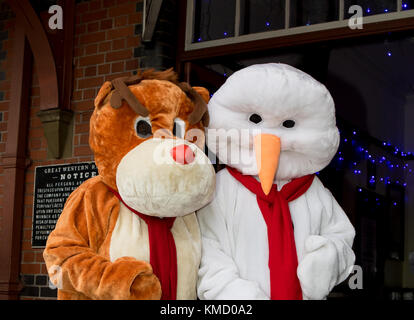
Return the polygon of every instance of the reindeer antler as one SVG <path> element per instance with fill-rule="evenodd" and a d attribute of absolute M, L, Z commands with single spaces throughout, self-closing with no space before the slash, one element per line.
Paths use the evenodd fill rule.
<path fill-rule="evenodd" d="M 149 115 L 149 111 L 145 108 L 130 90 L 128 86 L 140 83 L 142 79 L 138 74 L 137 76 L 129 77 L 117 78 L 112 81 L 112 85 L 115 90 L 113 91 L 110 103 L 112 107 L 116 108 L 120 108 L 122 105 L 122 100 L 125 100 L 134 111 L 138 114 L 145 117 Z"/>
<path fill-rule="evenodd" d="M 203 125 L 208 126 L 209 119 L 207 105 L 206 103 L 200 95 L 186 82 L 182 82 L 178 84 L 178 85 L 194 103 L 194 108 L 193 112 L 189 115 L 188 122 L 192 125 L 199 122 L 199 121 L 203 121 Z"/>
<path fill-rule="evenodd" d="M 135 76 L 119 78 L 112 80 L 111 84 L 113 89 L 112 96 L 110 102 L 112 107 L 119 108 L 122 106 L 122 100 L 125 100 L 134 111 L 138 114 L 145 117 L 149 115 L 149 111 L 141 103 L 130 90 L 128 87 L 135 84 L 139 84 L 142 80 L 149 79 L 160 79 L 170 81 L 177 85 L 194 103 L 194 110 L 189 116 L 189 123 L 192 125 L 201 121 L 202 121 L 205 126 L 208 126 L 209 118 L 206 102 L 203 99 L 188 83 L 184 82 L 178 83 L 176 75 L 170 68 L 169 70 L 162 72 L 156 72 L 153 70 L 148 70 Z"/>

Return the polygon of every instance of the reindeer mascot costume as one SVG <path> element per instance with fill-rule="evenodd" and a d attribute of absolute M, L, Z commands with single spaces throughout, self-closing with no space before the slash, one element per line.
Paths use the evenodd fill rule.
<path fill-rule="evenodd" d="M 210 96 L 205 88 L 192 88 L 186 83 L 178 83 L 176 74 L 170 70 L 162 72 L 146 71 L 134 77 L 118 79 L 104 84 L 95 101 L 95 109 L 90 122 L 90 145 L 94 153 L 99 175 L 83 183 L 68 199 L 54 231 L 49 236 L 44 254 L 44 258 L 51 277 L 59 288 L 58 299 L 121 299 L 125 300 L 146 299 L 196 299 L 197 274 L 201 256 L 201 244 L 199 228 L 194 212 L 209 202 L 214 194 L 215 182 L 214 169 L 203 151 L 204 141 L 202 133 L 209 120 L 206 105 Z"/>

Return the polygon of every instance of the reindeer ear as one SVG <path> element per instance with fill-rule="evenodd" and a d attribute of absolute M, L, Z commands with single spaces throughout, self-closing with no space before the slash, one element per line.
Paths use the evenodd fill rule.
<path fill-rule="evenodd" d="M 203 99 L 206 103 L 208 103 L 210 99 L 210 95 L 209 91 L 205 88 L 201 87 L 193 87 L 193 88 Z"/>
<path fill-rule="evenodd" d="M 99 91 L 97 96 L 95 100 L 95 108 L 97 108 L 101 107 L 102 104 L 105 99 L 111 91 L 112 91 L 113 87 L 111 82 L 107 81 L 108 82 L 105 82 Z"/>

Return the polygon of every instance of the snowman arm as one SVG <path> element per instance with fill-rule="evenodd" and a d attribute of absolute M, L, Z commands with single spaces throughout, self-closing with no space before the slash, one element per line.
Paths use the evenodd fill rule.
<path fill-rule="evenodd" d="M 346 279 L 350 273 L 355 261 L 355 255 L 352 249 L 353 242 L 355 237 L 355 230 L 345 213 L 331 193 L 328 189 L 324 188 L 327 196 L 325 207 L 326 213 L 322 220 L 321 236 L 322 236 L 332 241 L 336 248 L 338 259 L 338 279 L 335 285 L 340 283 Z"/>
<path fill-rule="evenodd" d="M 298 276 L 301 282 L 302 290 L 305 297 L 309 299 L 324 299 L 334 287 L 346 279 L 350 273 L 355 261 L 355 255 L 352 250 L 352 246 L 355 235 L 355 230 L 345 213 L 330 192 L 318 181 L 320 185 L 319 194 L 319 198 L 322 203 L 322 208 L 321 227 L 319 235 L 311 235 L 305 241 L 304 256 L 298 267 Z"/>
<path fill-rule="evenodd" d="M 237 267 L 231 255 L 231 252 L 228 235 L 229 231 L 226 226 L 225 220 L 217 203 L 217 197 L 211 204 L 201 210 L 197 213 L 202 236 L 202 256 L 198 284 L 198 295 L 201 300 L 268 300 L 269 298 L 261 289 L 257 283 L 253 281 L 249 281 L 241 278 Z"/>

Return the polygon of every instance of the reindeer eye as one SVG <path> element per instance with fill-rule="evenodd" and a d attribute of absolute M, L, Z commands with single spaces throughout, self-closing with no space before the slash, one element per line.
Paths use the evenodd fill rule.
<path fill-rule="evenodd" d="M 136 130 L 137 134 L 139 137 L 144 139 L 149 137 L 152 136 L 152 126 L 150 121 L 148 118 L 144 118 L 140 117 L 136 123 Z"/>

